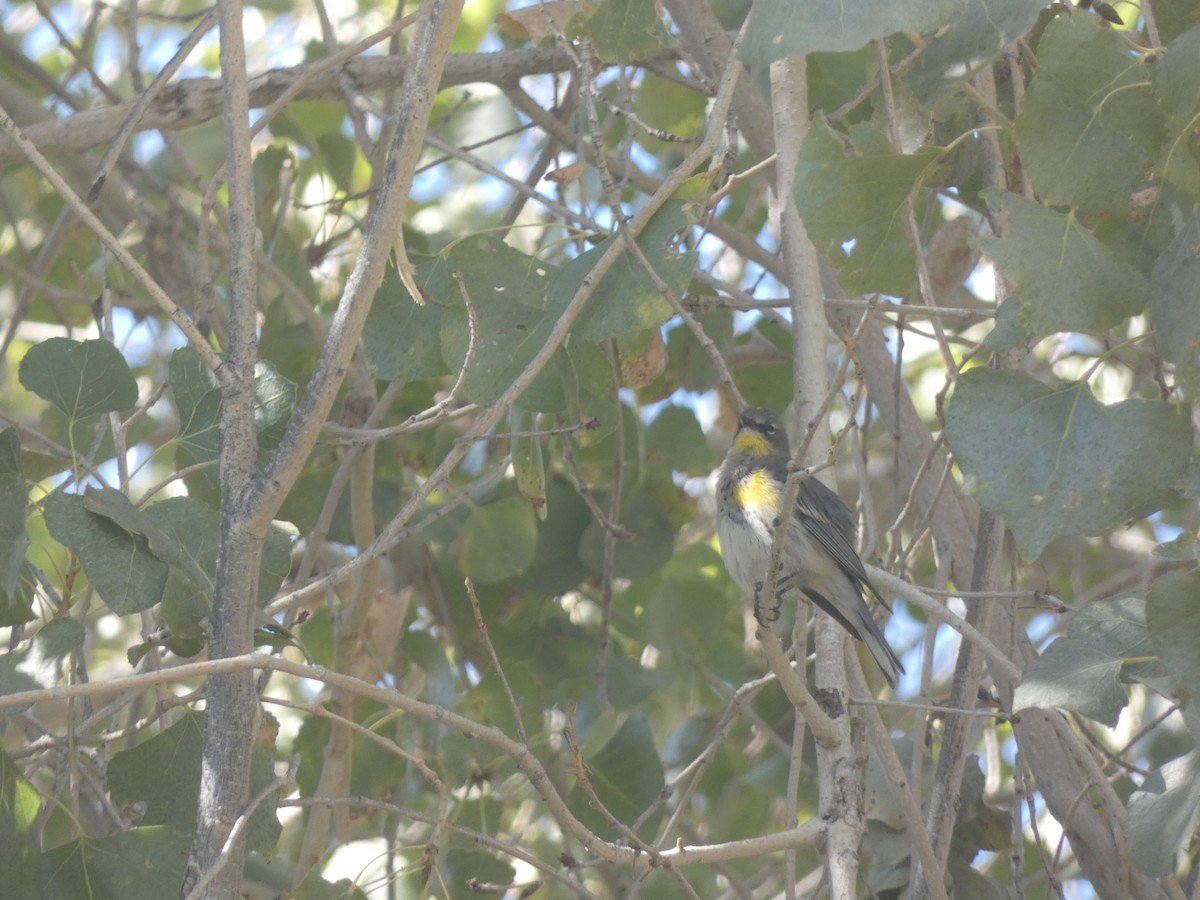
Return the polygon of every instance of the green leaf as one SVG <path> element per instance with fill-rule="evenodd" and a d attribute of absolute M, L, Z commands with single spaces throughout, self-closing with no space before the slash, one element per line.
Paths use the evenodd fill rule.
<path fill-rule="evenodd" d="M 564 345 L 557 350 L 551 362 L 534 380 L 529 387 L 516 401 L 516 405 L 527 411 L 551 413 L 566 412 L 570 419 L 577 421 L 587 417 L 585 408 L 597 398 L 607 398 L 611 390 L 612 380 L 612 368 L 606 353 L 595 343 L 568 335 Z"/>
<path fill-rule="evenodd" d="M 1000 190 L 987 190 L 983 195 L 1008 217 L 1009 230 L 1005 238 L 981 237 L 975 241 L 1014 285 L 1021 302 L 1023 319 L 1039 338 L 1060 331 L 1101 332 L 1143 311 L 1149 298 L 1149 284 L 1143 275 L 1114 254 L 1113 249 L 1100 242 L 1070 213 L 1057 213 L 1034 202 Z"/>
<path fill-rule="evenodd" d="M 1088 15 L 1054 20 L 1045 30 L 1038 49 L 1039 64 L 1016 123 L 1022 161 L 1041 200 L 1046 204 L 1083 207 L 1124 217 L 1129 208 L 1130 195 L 1143 177 L 1161 136 L 1162 122 L 1152 98 L 1149 66 L 1128 52 L 1127 44 L 1110 28 L 1102 28 L 1097 17 Z"/>
<path fill-rule="evenodd" d="M 216 460 L 219 451 L 222 398 L 220 389 L 215 377 L 191 348 L 182 348 L 173 353 L 169 365 L 169 378 L 180 420 L 179 443 L 186 448 L 196 462 Z M 295 406 L 297 385 L 279 373 L 272 363 L 260 361 L 255 364 L 255 424 L 259 449 L 266 450 L 273 448 L 282 437 Z"/>
<path fill-rule="evenodd" d="M 443 309 L 439 333 L 443 356 L 450 371 L 461 371 L 470 353 L 471 365 L 464 373 L 461 390 L 464 397 L 483 405 L 494 403 L 543 347 L 554 323 L 542 308 L 550 267 L 492 237 L 476 235 L 464 239 L 453 246 L 446 258 L 447 269 L 461 277 L 469 299 L 469 305 L 456 287 L 453 292 L 458 302 Z"/>
<path fill-rule="evenodd" d="M 348 194 L 353 193 L 355 169 L 358 159 L 358 146 L 354 141 L 339 133 L 330 133 L 317 136 L 316 143 L 320 152 L 319 159 L 325 163 L 325 169 L 341 192 Z"/>
<path fill-rule="evenodd" d="M 639 120 L 647 125 L 680 138 L 694 138 L 702 133 L 706 121 L 707 97 L 692 88 L 647 72 L 641 82 L 634 98 L 633 109 Z M 646 149 L 655 154 L 679 152 L 681 144 L 664 142 L 635 123 L 639 141 Z"/>
<path fill-rule="evenodd" d="M 29 348 L 19 365 L 19 380 L 24 387 L 57 406 L 72 420 L 99 413 L 128 410 L 137 402 L 138 392 L 136 380 L 119 350 L 108 341 L 94 340 L 80 342 L 65 338 L 50 338 Z"/>
<path fill-rule="evenodd" d="M 178 895 L 185 873 L 191 836 L 167 827 L 138 827 L 127 831 L 97 839 L 87 838 L 68 842 L 42 855 L 43 900 L 79 900 L 83 898 L 120 898 L 124 900 L 149 900 Z"/>
<path fill-rule="evenodd" d="M 298 385 L 280 374 L 270 362 L 258 361 L 255 366 L 255 423 L 258 447 L 262 450 L 272 450 L 281 439 L 294 409 Z"/>
<path fill-rule="evenodd" d="M 547 484 L 547 518 L 538 524 L 536 553 L 531 563 L 523 572 L 518 583 L 522 589 L 546 596 L 558 596 L 574 588 L 593 573 L 579 558 L 578 550 L 582 536 L 592 520 L 591 513 L 584 501 L 575 490 L 561 481 L 551 478 Z"/>
<path fill-rule="evenodd" d="M 642 490 L 626 498 L 621 508 L 619 524 L 633 535 L 632 539 L 619 541 L 616 548 L 614 572 L 618 577 L 634 579 L 647 577 L 658 571 L 670 561 L 674 548 L 675 530 L 664 514 L 661 503 Z M 593 519 L 585 532 L 580 545 L 579 557 L 597 573 L 603 572 L 605 530 Z M 607 499 L 602 499 L 601 508 L 607 508 Z"/>
<path fill-rule="evenodd" d="M 851 294 L 874 292 L 902 295 L 913 285 L 916 270 L 913 249 L 905 223 L 908 197 L 929 174 L 942 152 L 940 148 L 927 147 L 910 156 L 894 152 L 873 141 L 874 147 L 849 156 L 835 133 L 819 114 L 802 146 L 796 172 L 795 200 L 811 237 L 818 246 L 831 254 L 839 268 L 839 283 Z M 852 239 L 855 243 L 848 256 L 842 252 L 841 246 Z"/>
<path fill-rule="evenodd" d="M 821 51 L 852 51 L 872 41 L 902 31 L 931 32 L 959 17 L 965 5 L 964 0 L 913 0 L 903 3 L 879 2 L 875 0 L 842 0 L 838 3 L 798 3 L 793 0 L 755 0 L 739 57 L 749 65 L 763 66 L 787 56 L 796 56 Z"/>
<path fill-rule="evenodd" d="M 473 509 L 464 526 L 464 545 L 461 560 L 461 567 L 464 574 L 482 583 L 499 582 L 521 574 L 533 561 L 537 547 L 537 517 L 526 499 L 518 495 L 512 495 Z"/>
<path fill-rule="evenodd" d="M 594 291 L 572 328 L 572 333 L 591 341 L 602 341 L 642 329 L 659 327 L 670 318 L 673 310 L 642 268 L 628 253 L 623 253 Z M 635 242 L 658 276 L 677 297 L 685 291 L 698 259 L 696 251 L 679 249 L 675 237 L 693 223 L 686 203 L 670 199 L 652 218 Z M 568 263 L 551 276 L 546 295 L 546 309 L 553 319 L 568 305 L 586 279 L 590 277 L 595 264 L 614 242 L 625 240 L 618 234 L 614 234 Z"/>
<path fill-rule="evenodd" d="M 1165 54 L 1155 62 L 1153 73 L 1154 88 L 1162 109 L 1173 126 L 1181 130 L 1194 125 L 1194 117 L 1200 113 L 1200 27 L 1195 27 L 1171 42 Z"/>
<path fill-rule="evenodd" d="M 1045 652 L 1026 666 L 1014 698 L 1014 712 L 1028 708 L 1058 708 L 1073 711 L 1112 727 L 1127 702 L 1127 696 L 1121 682 L 1121 671 L 1127 660 L 1141 661 L 1153 653 L 1146 627 L 1146 607 L 1140 598 L 1127 597 L 1097 602 L 1086 608 L 1073 619 L 1066 636 L 1056 639 Z"/>
<path fill-rule="evenodd" d="M 108 764 L 108 784 L 113 801 L 120 806 L 145 805 L 140 825 L 165 825 L 180 833 L 189 834 L 194 824 L 200 780 L 205 715 L 189 710 L 173 725 L 133 748 L 116 753 Z M 254 810 L 247 827 L 250 849 L 266 853 L 272 848 L 278 835 L 278 822 L 275 813 L 278 797 L 272 794 Z M 256 743 L 252 752 L 251 773 L 251 794 L 273 781 L 273 744 Z M 271 727 L 268 719 L 263 728 Z"/>
<path fill-rule="evenodd" d="M 256 220 L 261 223 L 275 222 L 279 213 L 280 203 L 285 187 L 283 173 L 285 165 L 288 169 L 287 182 L 291 182 L 296 161 L 290 147 L 277 143 L 264 149 L 255 156 L 252 165 L 255 192 Z"/>
<path fill-rule="evenodd" d="M 376 377 L 383 379 L 425 379 L 448 373 L 450 369 L 443 359 L 439 334 L 444 303 L 448 293 L 445 261 L 441 257 L 418 264 L 415 278 L 417 286 L 428 292 L 422 304 L 413 300 L 401 282 L 398 273 L 390 266 L 373 302 L 362 337 L 365 357 Z"/>
<path fill-rule="evenodd" d="M 73 619 L 61 618 L 49 621 L 28 641 L 20 647 L 0 656 L 0 695 L 10 695 L 30 690 L 47 689 L 56 686 L 61 678 L 66 659 L 83 645 L 85 635 L 83 627 Z M 29 708 L 29 703 L 0 709 L 0 717 L 17 715 Z"/>
<path fill-rule="evenodd" d="M 164 644 L 179 656 L 188 657 L 197 654 L 205 646 L 205 634 L 201 621 L 211 610 L 220 533 L 219 519 L 216 511 L 201 501 L 180 497 L 161 501 L 146 508 L 142 517 L 146 526 L 156 537 L 151 542 L 152 552 L 172 566 L 157 613 L 169 632 Z"/>
<path fill-rule="evenodd" d="M 197 462 L 211 461 L 217 457 L 219 445 L 219 423 L 221 407 L 221 396 L 216 377 L 194 350 L 187 347 L 174 351 L 168 365 L 169 382 L 180 422 L 178 440 Z"/>
<path fill-rule="evenodd" d="M 649 463 L 692 476 L 705 476 L 715 467 L 712 451 L 692 409 L 680 406 L 669 406 L 664 408 L 647 428 L 646 439 Z"/>
<path fill-rule="evenodd" d="M 81 496 L 54 492 L 46 499 L 44 515 L 51 535 L 78 557 L 89 580 L 112 611 L 119 615 L 126 615 L 148 609 L 161 599 L 169 568 L 151 552 L 148 541 L 143 535 L 131 532 L 109 518 L 88 511 Z"/>
<path fill-rule="evenodd" d="M 37 572 L 27 561 L 20 566 L 18 581 L 11 593 L 0 592 L 0 627 L 7 627 L 22 624 L 37 618 L 33 605 L 37 583 Z"/>
<path fill-rule="evenodd" d="M 964 12 L 948 27 L 941 29 L 928 44 L 905 77 L 917 95 L 930 107 L 942 93 L 966 80 L 993 61 L 1006 48 L 1027 35 L 1045 5 L 1044 0 L 973 0 L 964 5 Z"/>
<path fill-rule="evenodd" d="M 623 720 L 619 729 L 596 750 L 591 749 L 596 743 L 590 731 L 586 739 L 585 761 L 590 782 L 596 796 L 619 822 L 628 823 L 640 816 L 658 797 L 664 787 L 664 772 L 648 722 L 641 713 L 620 716 L 616 721 Z M 571 790 L 568 801 L 572 811 L 595 831 L 606 836 L 615 834 L 605 818 L 593 808 L 585 792 L 577 785 Z"/>
<path fill-rule="evenodd" d="M 353 734 L 350 794 L 365 796 L 378 796 L 396 793 L 397 784 L 403 782 L 407 771 L 405 762 L 385 746 L 360 734 Z M 303 798 L 315 795 L 325 761 L 324 753 L 331 735 L 331 721 L 326 717 L 310 716 L 304 719 L 293 745 L 293 752 L 301 756 L 297 774 L 297 785 Z M 375 729 L 390 737 L 396 736 L 395 726 L 381 728 L 378 723 L 380 719 L 394 712 L 375 703 L 359 702 L 355 710 L 355 721 L 361 724 L 374 724 Z"/>
<path fill-rule="evenodd" d="M 1007 518 L 1023 556 L 1033 561 L 1058 534 L 1099 535 L 1158 509 L 1172 494 L 1173 486 L 1186 467 L 1192 444 L 1192 428 L 1187 407 L 1160 401 L 1133 399 L 1107 406 L 1098 403 L 1085 382 L 1051 389 L 1025 373 L 977 368 L 963 374 L 946 406 L 945 432 L 970 488 L 986 508 Z"/>
<path fill-rule="evenodd" d="M 1195 651 L 1200 644 L 1200 576 L 1195 572 L 1181 573 L 1169 572 L 1156 579 L 1146 597 L 1146 617 L 1152 642 L 1159 658 L 1181 691 L 1181 699 L 1191 702 L 1200 698 L 1196 690 L 1200 683 L 1200 659 Z"/>
<path fill-rule="evenodd" d="M 1154 5 L 1154 14 L 1162 40 L 1169 44 L 1186 31 L 1200 25 L 1200 7 L 1189 0 L 1159 0 Z"/>
<path fill-rule="evenodd" d="M 164 499 L 146 507 L 139 516 L 152 550 L 158 558 L 169 564 L 198 589 L 211 595 L 215 578 L 217 553 L 220 539 L 219 514 L 204 502 L 185 497 Z"/>
<path fill-rule="evenodd" d="M 257 603 L 261 608 L 273 598 L 291 569 L 291 551 L 294 534 L 280 526 L 287 523 L 273 523 L 268 530 L 262 554 L 257 591 Z"/>
<path fill-rule="evenodd" d="M 546 519 L 546 470 L 541 437 L 533 433 L 538 423 L 534 416 L 514 406 L 509 409 L 508 422 L 514 433 L 510 441 L 512 466 L 516 483 L 521 494 L 526 498 L 541 520 Z"/>
<path fill-rule="evenodd" d="M 37 790 L 25 777 L 21 769 L 6 752 L 0 751 L 0 872 L 4 872 L 4 891 L 7 896 L 33 899 L 41 896 L 39 869 L 41 856 L 40 835 L 37 819 L 41 804 L 41 798 Z"/>
<path fill-rule="evenodd" d="M 1156 348 L 1163 359 L 1175 365 L 1177 378 L 1189 387 L 1193 396 L 1200 387 L 1200 214 L 1193 214 L 1167 249 L 1155 262 L 1150 281 L 1150 319 L 1154 327 Z"/>
<path fill-rule="evenodd" d="M 317 149 L 316 140 L 319 136 L 338 133 L 346 119 L 346 110 L 342 103 L 327 101 L 297 101 L 290 104 L 276 117 L 271 121 L 270 128 L 273 135 L 295 141 L 310 150 Z"/>
<path fill-rule="evenodd" d="M 605 0 L 583 19 L 581 27 L 575 29 L 573 20 L 571 37 L 589 37 L 597 54 L 609 62 L 628 63 L 654 56 L 661 52 L 666 41 L 666 36 L 655 5 L 644 0 Z"/>
<path fill-rule="evenodd" d="M 341 879 L 336 882 L 329 882 L 321 878 L 315 869 L 309 872 L 300 884 L 290 891 L 289 896 L 293 900 L 367 900 L 367 895 L 349 879 Z"/>
<path fill-rule="evenodd" d="M 1129 798 L 1126 825 L 1130 857 L 1143 872 L 1155 877 L 1171 874 L 1175 869 L 1175 854 L 1190 838 L 1200 820 L 1200 750 L 1192 751 L 1167 763 L 1151 774 Z"/>
<path fill-rule="evenodd" d="M 1197 117 L 1200 113 L 1200 27 L 1195 27 L 1170 43 L 1164 56 L 1156 61 L 1153 68 L 1154 89 L 1161 109 L 1170 127 L 1169 139 L 1163 142 L 1158 162 L 1158 170 L 1163 176 L 1190 194 L 1192 200 L 1200 202 L 1200 136 L 1196 132 Z"/>
<path fill-rule="evenodd" d="M 20 438 L 17 429 L 11 427 L 0 430 L 0 599 L 9 602 L 16 598 L 29 540 L 25 522 L 25 510 L 30 493 L 22 471 L 20 455 Z"/>

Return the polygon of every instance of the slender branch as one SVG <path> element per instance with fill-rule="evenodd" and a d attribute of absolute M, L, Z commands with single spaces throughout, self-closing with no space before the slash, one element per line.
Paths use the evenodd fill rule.
<path fill-rule="evenodd" d="M 54 191 L 125 268 L 183 334 L 191 346 L 211 369 L 220 374 L 220 360 L 216 353 L 188 316 L 173 301 L 114 234 L 109 230 L 65 181 L 30 139 L 0 104 L 0 134 L 6 133 L 11 140 L 14 151 L 22 153 L 52 185 Z"/>
<path fill-rule="evenodd" d="M 563 72 L 572 68 L 571 56 L 562 48 L 546 47 L 477 54 L 455 54 L 449 57 L 437 83 L 440 89 L 477 82 L 488 82 L 507 87 L 514 86 L 525 76 Z M 93 146 L 108 144 L 118 135 L 134 104 L 124 103 L 80 112 L 62 119 L 28 125 L 28 139 L 44 154 L 76 154 Z M 135 130 L 180 131 L 221 117 L 221 79 L 215 78 L 184 79 L 162 91 L 145 110 Z M 362 93 L 402 85 L 410 75 L 414 57 L 410 56 L 363 57 L 350 60 L 339 66 L 325 69 L 294 96 L 296 100 L 343 100 L 339 81 L 346 76 Z M 252 77 L 250 84 L 251 109 L 268 106 L 310 69 L 323 65 L 320 61 L 294 67 L 274 69 Z M 21 160 L 23 153 L 15 141 L 0 136 L 0 170 Z"/>
<path fill-rule="evenodd" d="M 643 850 L 607 842 L 599 838 L 574 816 L 557 790 L 553 779 L 535 754 L 497 728 L 485 725 L 439 706 L 419 701 L 395 690 L 332 671 L 262 652 L 183 665 L 175 668 L 93 682 L 0 695 L 0 709 L 48 701 L 65 701 L 74 697 L 97 696 L 223 673 L 268 670 L 318 682 L 456 730 L 512 758 L 562 828 L 599 859 L 643 870 L 655 865 L 688 865 L 759 857 L 791 848 L 815 849 L 825 827 L 818 817 L 792 829 L 757 837 L 711 845 L 686 846 L 680 842 L 674 848 L 658 851 L 654 860 Z"/>
<path fill-rule="evenodd" d="M 466 578 L 465 584 L 479 634 L 489 654 L 495 672 L 500 681 L 508 701 L 510 710 L 514 718 L 516 734 L 522 746 L 528 746 L 529 742 L 524 726 L 520 708 L 489 636 L 472 579 Z"/>
<path fill-rule="evenodd" d="M 262 528 L 271 520 L 294 483 L 316 439 L 348 369 L 375 294 L 383 278 L 390 251 L 400 231 L 404 207 L 421 150 L 422 141 L 457 19 L 463 0 L 426 0 L 421 9 L 421 23 L 412 56 L 413 67 L 406 80 L 406 102 L 399 108 L 392 142 L 378 193 L 378 201 L 331 324 L 329 334 L 308 387 L 298 405 L 278 449 L 264 473 L 255 480 L 252 504 L 256 523 Z"/>

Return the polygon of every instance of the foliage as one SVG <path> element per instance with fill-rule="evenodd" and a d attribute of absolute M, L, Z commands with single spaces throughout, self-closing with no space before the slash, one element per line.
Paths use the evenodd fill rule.
<path fill-rule="evenodd" d="M 1200 9 L 1190 0 L 1074 6 L 1019 0 L 554 2 L 513 9 L 479 0 L 460 15 L 431 112 L 405 131 L 396 124 L 418 102 L 422 38 L 388 6 L 246 5 L 246 42 L 255 133 L 243 183 L 221 109 L 245 75 L 220 62 L 217 18 L 170 5 L 4 7 L 0 137 L 0 629 L 0 866 L 15 897 L 160 897 L 174 894 L 203 848 L 206 790 L 244 781 L 231 875 L 247 891 L 293 896 L 721 897 L 771 895 L 820 880 L 823 842 L 843 815 L 863 848 L 847 890 L 830 853 L 833 896 L 1050 896 L 1066 881 L 1108 896 L 1196 895 L 1199 722 L 1196 407 L 1200 372 Z M 889 638 L 908 669 L 891 706 L 879 672 L 864 673 L 882 705 L 850 704 L 865 795 L 830 795 L 831 761 L 817 713 L 798 713 L 787 667 L 770 666 L 715 544 L 713 480 L 740 402 L 783 410 L 795 397 L 793 373 L 822 409 L 809 457 L 858 501 L 864 559 L 919 588 L 890 590 Z M 263 712 L 230 718 L 214 682 L 253 671 Z M 800 665 L 848 691 L 828 645 L 801 632 Z M 804 352 L 806 309 L 827 317 L 824 358 Z M 212 744 L 241 740 L 240 771 L 210 771 Z M 244 591 L 230 591 L 228 560 L 252 544 Z M 243 479 L 229 463 L 239 415 L 251 457 Z M 194 27 L 197 40 L 162 87 L 150 84 Z M 800 253 L 820 262 L 823 293 L 804 289 Z M 805 225 L 801 252 L 781 223 L 794 208 Z M 424 142 L 411 188 L 397 159 Z M 808 619 L 785 607 L 778 634 Z M 386 40 L 334 58 L 384 28 Z M 380 236 L 392 202 L 403 224 Z M 798 96 L 810 118 L 787 119 Z"/>

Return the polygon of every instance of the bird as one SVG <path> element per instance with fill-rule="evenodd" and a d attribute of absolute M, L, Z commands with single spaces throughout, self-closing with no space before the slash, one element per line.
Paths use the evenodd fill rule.
<path fill-rule="evenodd" d="M 864 600 L 864 588 L 886 606 L 881 595 L 870 581 L 856 549 L 857 527 L 851 511 L 838 494 L 813 477 L 801 482 L 797 501 L 788 520 L 788 531 L 780 557 L 777 597 L 802 595 L 839 623 L 851 636 L 865 643 L 892 689 L 905 669 L 888 643 Z M 775 534 L 783 519 L 781 506 L 786 497 L 791 454 L 787 432 L 781 418 L 771 410 L 750 407 L 741 413 L 733 442 L 719 470 L 717 530 L 724 566 L 742 590 L 754 596 L 755 615 L 761 625 L 778 616 L 778 605 L 769 613 L 759 607 Z"/>

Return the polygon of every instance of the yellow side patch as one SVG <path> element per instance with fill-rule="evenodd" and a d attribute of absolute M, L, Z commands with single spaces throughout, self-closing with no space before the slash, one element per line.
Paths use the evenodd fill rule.
<path fill-rule="evenodd" d="M 743 430 L 736 437 L 734 441 L 734 450 L 754 456 L 759 456 L 769 454 L 771 446 L 765 437 L 755 431 Z"/>
<path fill-rule="evenodd" d="M 775 482 L 763 471 L 755 471 L 739 483 L 735 489 L 735 501 L 740 508 L 773 518 L 777 515 L 781 498 L 779 485 Z"/>

